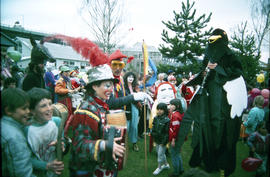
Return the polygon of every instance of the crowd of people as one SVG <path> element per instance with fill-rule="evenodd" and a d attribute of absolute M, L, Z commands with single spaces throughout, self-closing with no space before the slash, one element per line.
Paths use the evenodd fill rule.
<path fill-rule="evenodd" d="M 226 32 L 220 29 L 216 29 L 209 38 L 209 42 L 206 48 L 202 69 L 199 74 L 183 77 L 181 83 L 177 83 L 177 77 L 171 69 L 166 73 L 159 73 L 155 83 L 143 90 L 144 79 L 134 72 L 124 70 L 126 62 L 132 62 L 133 57 L 128 57 L 118 50 L 109 55 L 104 53 L 92 42 L 61 35 L 53 37 L 69 43 L 73 47 L 75 39 L 77 52 L 81 53 L 86 42 L 90 53 L 86 58 L 92 66 L 86 73 L 84 78 L 80 77 L 80 68 L 63 65 L 58 68 L 58 74 L 52 73 L 52 67 L 46 67 L 46 63 L 56 61 L 43 45 L 31 40 L 33 47 L 31 54 L 31 61 L 25 74 L 15 65 L 1 70 L 1 107 L 2 111 L 1 126 L 2 161 L 2 176 L 56 176 L 62 173 L 65 168 L 69 169 L 70 176 L 101 177 L 117 177 L 118 171 L 122 169 L 123 160 L 129 143 L 133 145 L 131 149 L 136 152 L 141 151 L 136 142 L 145 135 L 150 135 L 150 145 L 156 148 L 158 167 L 152 171 L 155 176 L 162 171 L 171 168 L 165 154 L 170 153 L 173 170 L 169 177 L 176 177 L 185 174 L 181 152 L 181 148 L 191 129 L 192 133 L 192 153 L 189 164 L 192 169 L 204 164 L 204 170 L 210 172 L 220 170 L 221 177 L 229 176 L 234 172 L 236 165 L 236 144 L 239 139 L 240 130 L 243 130 L 243 137 L 250 150 L 247 156 L 259 159 L 263 162 L 256 170 L 256 176 L 263 176 L 269 173 L 269 163 L 268 154 L 270 141 L 269 126 L 269 89 L 253 89 L 247 92 L 230 95 L 233 91 L 228 89 L 237 87 L 246 89 L 242 76 L 242 66 L 238 59 L 228 47 L 228 38 Z M 53 115 L 53 104 L 63 104 L 67 109 L 67 119 L 65 123 L 65 131 L 70 131 L 58 135 L 62 118 Z M 110 110 L 122 110 L 126 118 L 126 127 L 110 124 L 107 115 Z M 70 153 L 70 159 L 68 165 L 56 157 L 57 150 L 55 146 L 60 143 L 62 154 Z M 71 142 L 63 141 L 70 136 Z M 231 101 L 235 95 L 241 96 Z M 143 108 L 147 107 L 146 116 Z M 57 142 L 59 135 L 61 142 Z"/>

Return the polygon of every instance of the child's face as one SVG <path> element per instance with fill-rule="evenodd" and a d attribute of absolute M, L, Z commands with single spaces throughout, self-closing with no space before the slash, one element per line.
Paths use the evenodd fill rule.
<path fill-rule="evenodd" d="M 51 120 L 53 113 L 52 101 L 49 99 L 45 98 L 41 100 L 36 106 L 34 110 L 31 110 L 34 118 L 35 120 L 41 123 L 47 122 L 47 121 Z"/>
<path fill-rule="evenodd" d="M 157 109 L 157 115 L 160 116 L 164 114 L 164 110 L 160 109 Z"/>
<path fill-rule="evenodd" d="M 169 110 L 172 112 L 176 110 L 176 106 L 172 104 L 169 105 Z"/>
<path fill-rule="evenodd" d="M 11 117 L 20 123 L 24 125 L 29 125 L 30 123 L 29 119 L 30 120 L 29 114 L 30 112 L 29 108 L 29 104 L 28 103 L 26 104 L 25 105 L 18 108 L 16 108 L 14 112 L 8 112 L 7 115 Z"/>

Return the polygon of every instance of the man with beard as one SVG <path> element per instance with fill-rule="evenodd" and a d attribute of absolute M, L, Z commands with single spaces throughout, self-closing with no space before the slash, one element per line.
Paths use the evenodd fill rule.
<path fill-rule="evenodd" d="M 242 112 L 247 105 L 247 95 L 245 83 L 242 77 L 242 68 L 241 63 L 234 53 L 228 48 L 228 38 L 226 32 L 221 29 L 215 29 L 210 37 L 207 45 L 203 62 L 203 70 L 193 79 L 186 84 L 186 86 L 194 85 L 199 85 L 183 118 L 180 134 L 178 135 L 180 146 L 183 144 L 184 140 L 190 129 L 191 124 L 194 120 L 194 126 L 192 140 L 193 153 L 189 162 L 190 167 L 194 167 L 199 166 L 203 161 L 206 171 L 211 172 L 220 169 L 221 177 L 228 176 L 234 172 L 236 165 L 236 145 L 239 135 L 241 116 Z"/>
<path fill-rule="evenodd" d="M 22 88 L 23 90 L 27 91 L 33 88 L 33 87 L 44 88 L 45 88 L 44 73 L 44 65 L 45 65 L 47 60 L 49 60 L 51 62 L 55 62 L 55 60 L 51 55 L 48 50 L 48 49 L 43 46 L 43 41 L 40 42 L 40 44 L 37 44 L 35 40 L 32 38 L 30 38 L 31 43 L 33 47 L 31 53 L 31 61 L 28 66 L 28 71 L 23 81 Z"/>

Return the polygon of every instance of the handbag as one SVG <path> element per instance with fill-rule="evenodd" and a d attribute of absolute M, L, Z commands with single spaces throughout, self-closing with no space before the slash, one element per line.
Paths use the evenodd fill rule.
<path fill-rule="evenodd" d="M 246 128 L 243 124 L 242 122 L 240 130 L 240 137 L 243 138 L 248 137 L 248 134 L 245 133 Z"/>

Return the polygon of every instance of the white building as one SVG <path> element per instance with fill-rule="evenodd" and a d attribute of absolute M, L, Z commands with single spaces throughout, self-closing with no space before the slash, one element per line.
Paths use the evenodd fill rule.
<path fill-rule="evenodd" d="M 89 64 L 88 60 L 84 59 L 82 56 L 72 49 L 72 47 L 70 46 L 58 44 L 55 43 L 45 42 L 44 45 L 49 51 L 53 57 L 54 59 L 55 57 L 56 61 L 53 65 L 55 69 L 59 68 L 59 66 L 63 65 L 67 65 L 71 67 L 73 67 L 77 66 L 81 69 L 84 70 L 86 66 L 90 65 Z M 25 69 L 30 61 L 32 46 L 29 39 L 25 38 L 17 37 L 17 40 L 21 42 L 21 47 L 22 59 L 17 63 L 20 68 Z M 40 41 L 36 41 L 37 43 Z"/>

